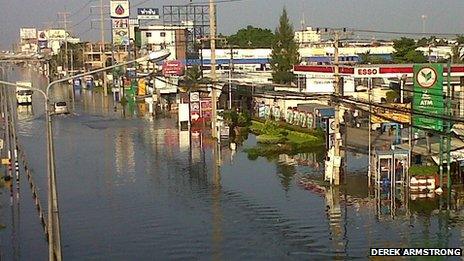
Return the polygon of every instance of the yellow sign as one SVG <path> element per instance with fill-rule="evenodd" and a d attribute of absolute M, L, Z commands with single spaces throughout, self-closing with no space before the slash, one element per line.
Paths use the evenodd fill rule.
<path fill-rule="evenodd" d="M 371 117 L 371 122 L 375 124 L 376 123 L 381 123 L 394 122 L 402 124 L 410 124 L 410 115 L 409 111 L 410 107 L 410 104 L 387 104 L 385 108 L 378 107 L 373 109 L 373 113 Z"/>
<path fill-rule="evenodd" d="M 139 96 L 145 96 L 146 94 L 146 83 L 145 79 L 140 79 L 138 82 L 138 92 L 137 92 Z"/>
<path fill-rule="evenodd" d="M 1 160 L 1 164 L 4 165 L 9 165 L 10 161 L 8 158 L 2 158 Z"/>

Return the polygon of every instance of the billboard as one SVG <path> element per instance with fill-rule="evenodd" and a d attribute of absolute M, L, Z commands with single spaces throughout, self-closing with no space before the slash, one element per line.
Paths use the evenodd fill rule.
<path fill-rule="evenodd" d="M 157 20 L 160 18 L 159 13 L 159 9 L 157 8 L 138 8 L 137 11 L 137 18 L 140 20 Z"/>
<path fill-rule="evenodd" d="M 66 33 L 64 29 L 52 29 L 48 30 L 48 39 L 51 40 L 65 40 L 66 38 Z"/>
<path fill-rule="evenodd" d="M 20 28 L 20 39 L 24 40 L 25 39 L 37 39 L 37 32 L 36 28 Z"/>
<path fill-rule="evenodd" d="M 178 60 L 174 60 L 170 61 L 166 61 L 163 63 L 162 70 L 164 76 L 182 76 L 184 73 L 184 66 L 182 62 Z"/>
<path fill-rule="evenodd" d="M 444 109 L 443 88 L 443 65 L 439 64 L 417 64 L 413 66 L 414 76 L 413 113 L 412 122 L 413 120 L 413 126 L 416 127 L 441 131 L 443 130 L 443 120 L 438 118 L 443 116 Z"/>
<path fill-rule="evenodd" d="M 129 1 L 125 0 L 112 0 L 110 3 L 110 14 L 111 18 L 129 18 Z"/>

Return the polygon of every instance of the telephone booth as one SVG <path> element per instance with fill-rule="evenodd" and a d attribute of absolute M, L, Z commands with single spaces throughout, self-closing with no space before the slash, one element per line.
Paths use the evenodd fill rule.
<path fill-rule="evenodd" d="M 407 211 L 407 184 L 409 164 L 409 150 L 392 149 L 388 151 L 374 151 L 372 161 L 372 174 L 369 181 L 370 185 L 374 184 L 374 189 L 376 205 L 376 213 L 379 218 L 387 215 L 393 217 L 398 214 L 398 211 Z"/>

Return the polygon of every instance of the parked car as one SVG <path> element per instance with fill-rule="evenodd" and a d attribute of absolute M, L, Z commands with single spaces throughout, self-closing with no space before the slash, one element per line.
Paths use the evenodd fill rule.
<path fill-rule="evenodd" d="M 69 112 L 67 105 L 67 103 L 62 101 L 63 102 L 58 102 L 54 103 L 54 113 L 57 114 L 68 114 Z"/>

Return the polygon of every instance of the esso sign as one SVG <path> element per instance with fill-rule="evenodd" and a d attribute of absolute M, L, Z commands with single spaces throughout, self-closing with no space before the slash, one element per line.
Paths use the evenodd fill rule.
<path fill-rule="evenodd" d="M 375 68 L 369 67 L 371 68 L 358 68 L 354 71 L 356 71 L 356 76 L 361 77 L 375 77 L 379 75 L 379 68 Z"/>

